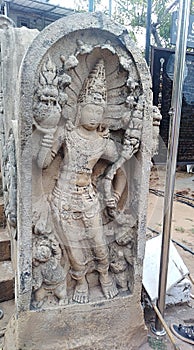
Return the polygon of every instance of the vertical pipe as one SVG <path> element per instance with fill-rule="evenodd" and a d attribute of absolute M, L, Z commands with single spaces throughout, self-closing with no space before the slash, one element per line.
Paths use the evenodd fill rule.
<path fill-rule="evenodd" d="M 94 0 L 89 0 L 89 12 L 94 12 Z"/>
<path fill-rule="evenodd" d="M 178 145 L 180 123 L 182 103 L 182 90 L 184 78 L 184 69 L 186 50 L 190 8 L 190 0 L 180 0 L 179 7 L 179 14 L 177 38 L 176 45 L 174 74 L 172 94 L 170 116 L 171 118 L 170 123 L 169 138 L 167 159 L 165 192 L 163 218 L 163 234 L 162 241 L 160 265 L 159 286 L 157 306 L 163 317 L 165 306 L 166 287 L 168 270 L 169 250 L 171 229 L 172 211 L 176 168 L 176 164 Z M 155 331 L 162 331 L 162 325 L 158 317 L 156 315 L 155 326 Z"/>
<path fill-rule="evenodd" d="M 145 58 L 148 65 L 149 65 L 150 51 L 150 43 L 151 27 L 151 14 L 152 4 L 152 0 L 147 0 L 147 13 L 146 30 L 146 39 L 145 54 Z"/>
<path fill-rule="evenodd" d="M 7 4 L 5 1 L 4 8 L 4 14 L 7 18 L 8 15 Z"/>
<path fill-rule="evenodd" d="M 8 4 L 6 0 L 5 2 L 3 2 L 4 9 L 4 13 L 3 14 L 7 17 L 9 17 L 8 10 L 9 6 L 9 2 Z"/>
<path fill-rule="evenodd" d="M 113 16 L 112 15 L 112 0 L 109 0 L 109 17 Z"/>

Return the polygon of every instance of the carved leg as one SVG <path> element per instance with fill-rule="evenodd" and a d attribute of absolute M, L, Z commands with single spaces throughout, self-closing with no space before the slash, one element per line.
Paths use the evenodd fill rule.
<path fill-rule="evenodd" d="M 124 293 L 124 291 L 128 291 L 128 277 L 126 269 L 125 271 L 120 272 L 115 275 L 116 283 L 121 289 Z"/>
<path fill-rule="evenodd" d="M 34 296 L 35 303 L 36 307 L 40 308 L 46 300 L 47 298 L 45 289 L 41 287 L 40 289 L 39 287 L 39 289 L 35 291 Z"/>
<path fill-rule="evenodd" d="M 109 271 L 109 262 L 107 254 L 103 259 L 99 260 L 98 261 L 97 269 L 99 273 L 99 279 L 103 293 L 107 299 L 108 299 L 112 298 L 118 294 L 118 291 L 115 282 L 112 277 Z M 102 246 L 101 249 L 99 250 L 102 250 Z"/>
<path fill-rule="evenodd" d="M 73 220 L 73 218 L 71 224 L 70 224 L 64 220 L 61 220 L 63 232 L 64 237 L 62 237 L 65 246 L 69 261 L 70 265 L 70 273 L 72 278 L 76 280 L 76 285 L 72 299 L 79 303 L 87 303 L 89 300 L 88 284 L 85 277 L 87 270 L 87 261 L 85 255 L 85 251 L 82 246 L 83 244 L 83 239 L 81 239 L 84 235 L 85 231 L 85 227 L 81 219 Z"/>
<path fill-rule="evenodd" d="M 55 291 L 55 295 L 59 300 L 59 305 L 66 305 L 68 302 L 66 288 L 66 283 L 67 282 L 63 283 L 56 288 Z"/>
<path fill-rule="evenodd" d="M 118 290 L 115 283 L 113 279 L 109 273 L 110 272 L 106 272 L 104 273 L 100 273 L 100 278 L 99 278 L 101 285 L 101 286 L 103 293 L 107 299 L 109 299 L 113 298 L 118 294 Z"/>
<path fill-rule="evenodd" d="M 79 303 L 87 303 L 89 300 L 88 284 L 85 275 L 87 271 L 87 265 L 85 259 L 85 255 L 83 251 L 79 246 L 79 248 L 72 246 L 67 249 L 71 267 L 70 273 L 71 273 L 72 278 L 76 280 L 76 285 L 73 296 L 73 300 Z"/>
<path fill-rule="evenodd" d="M 115 283 L 111 275 L 108 270 L 109 270 L 109 261 L 108 248 L 107 243 L 104 236 L 102 225 L 100 225 L 101 221 L 101 220 L 97 215 L 94 219 L 93 232 L 93 238 L 92 242 L 94 254 L 97 262 L 97 268 L 96 268 L 100 275 L 99 279 L 103 293 L 107 299 L 114 298 L 118 293 L 118 291 Z"/>

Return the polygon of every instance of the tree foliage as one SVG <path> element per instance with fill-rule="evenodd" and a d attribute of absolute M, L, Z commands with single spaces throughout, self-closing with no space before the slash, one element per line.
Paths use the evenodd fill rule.
<path fill-rule="evenodd" d="M 154 44 L 158 46 L 169 46 L 170 40 L 170 34 L 171 16 L 173 11 L 176 10 L 179 2 L 179 0 L 170 1 L 168 0 L 152 0 L 151 19 L 151 31 Z M 147 20 L 147 0 L 118 0 L 117 5 L 115 9 L 114 18 L 118 21 L 127 26 L 134 32 L 137 33 L 143 29 L 141 28 L 146 28 Z"/>
<path fill-rule="evenodd" d="M 146 28 L 147 22 L 147 8 L 148 0 L 112 0 L 112 17 L 118 22 L 126 26 L 135 40 L 138 33 L 141 33 L 143 28 Z M 152 0 L 151 19 L 151 25 L 152 43 L 157 46 L 170 47 L 170 30 L 171 24 L 172 12 L 177 10 L 179 5 L 179 0 Z M 101 10 L 108 14 L 108 7 L 110 0 L 93 0 L 94 6 L 95 11 Z M 75 4 L 80 4 L 74 9 L 84 11 L 82 10 L 88 11 L 89 1 L 91 0 L 74 0 Z M 194 0 L 191 0 L 191 14 L 194 14 Z"/>

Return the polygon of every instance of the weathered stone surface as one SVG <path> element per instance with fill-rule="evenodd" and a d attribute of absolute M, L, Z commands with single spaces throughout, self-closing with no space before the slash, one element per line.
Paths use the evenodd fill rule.
<path fill-rule="evenodd" d="M 0 261 L 11 260 L 11 247 L 10 238 L 7 230 L 0 229 Z"/>
<path fill-rule="evenodd" d="M 0 302 L 8 300 L 13 299 L 14 295 L 14 273 L 12 267 L 12 265 L 10 261 L 2 261 L 4 262 L 0 262 Z"/>
<path fill-rule="evenodd" d="M 16 196 L 17 188 L 17 172 L 16 159 L 18 156 L 16 153 L 17 134 L 18 130 L 17 110 L 19 106 L 17 96 L 17 88 L 20 65 L 24 55 L 30 43 L 39 32 L 36 30 L 29 30 L 26 28 L 14 28 L 14 23 L 8 18 L 6 16 L 0 15 L 0 44 L 1 48 L 0 57 L 0 73 L 1 77 L 0 82 L 0 118 L 1 144 L 0 151 L 2 183 L 2 188 L 3 196 L 0 208 L 0 225 L 5 227 L 7 219 L 9 224 L 9 235 L 12 242 L 12 260 L 15 266 L 16 257 L 17 253 L 15 249 L 16 245 L 16 240 L 17 228 L 16 230 L 17 202 Z"/>
<path fill-rule="evenodd" d="M 5 349 L 75 349 L 137 349 L 144 342 L 146 333 L 140 301 L 141 297 L 142 266 L 144 254 L 148 184 L 151 157 L 156 149 L 159 114 L 153 111 L 150 75 L 145 62 L 124 28 L 100 13 L 88 14 L 78 14 L 61 19 L 47 27 L 38 35 L 30 46 L 21 64 L 17 89 L 15 121 L 6 136 L 12 146 L 12 137 L 16 144 L 11 149 L 17 160 L 17 174 L 13 174 L 13 181 L 17 176 L 17 215 L 14 228 L 12 219 L 12 232 L 16 254 L 14 259 L 17 272 L 16 291 L 16 314 L 7 330 Z M 12 158 L 8 157 L 9 169 L 13 167 Z M 16 332 L 12 335 L 13 327 Z"/>
<path fill-rule="evenodd" d="M 16 326 L 17 321 L 13 319 L 7 331 L 5 346 L 4 350 L 27 349 L 35 350 L 39 348 L 42 350 L 53 350 L 57 349 L 66 350 L 73 349 L 88 350 L 95 349 L 100 350 L 104 349 L 109 350 L 115 349 L 124 350 L 138 350 L 141 344 L 146 343 L 146 332 L 145 325 L 143 321 L 142 311 L 137 309 L 138 300 L 130 297 L 120 299 L 116 298 L 109 301 L 102 301 L 98 303 L 92 303 L 85 305 L 74 305 L 70 307 L 53 309 L 36 312 L 24 312 L 19 319 L 18 324 L 20 331 L 18 338 L 13 335 L 13 330 Z"/>
<path fill-rule="evenodd" d="M 3 199 L 1 196 L 0 198 L 0 227 L 4 227 L 5 226 L 5 222 L 4 207 Z"/>
<path fill-rule="evenodd" d="M 3 318 L 1 318 L 0 323 L 0 347 L 3 348 L 4 339 L 4 335 L 6 328 L 7 325 L 9 321 L 14 314 L 15 303 L 14 300 L 8 300 L 10 301 L 1 302 L 1 309 L 3 312 Z"/>

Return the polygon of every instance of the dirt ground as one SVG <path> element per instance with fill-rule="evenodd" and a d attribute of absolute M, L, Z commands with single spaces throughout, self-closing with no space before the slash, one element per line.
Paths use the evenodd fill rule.
<path fill-rule="evenodd" d="M 174 200 L 173 203 L 171 238 L 194 251 L 194 207 L 178 202 Z M 194 325 L 194 301 L 192 297 L 188 303 L 167 307 L 164 317 L 166 324 L 170 327 L 171 323 L 190 325 Z M 150 331 L 150 326 L 155 324 L 155 314 L 151 308 L 145 308 L 145 318 L 148 329 L 148 343 L 140 349 L 143 350 L 153 349 L 160 350 L 165 350 L 176 349 L 169 340 L 169 336 L 157 337 Z M 163 206 L 164 198 L 160 196 L 159 196 L 150 192 L 149 197 L 147 226 L 154 230 L 161 232 L 162 230 L 163 216 Z M 194 174 L 189 174 L 184 170 L 179 170 L 176 172 L 175 193 L 183 195 L 194 200 L 194 178 Z M 153 167 L 150 178 L 150 189 L 164 191 L 165 185 L 165 167 Z M 194 255 L 175 245 L 178 251 L 189 271 L 193 280 L 194 278 Z M 180 350 L 189 350 L 193 349 L 193 346 L 180 340 L 174 336 L 177 345 Z M 150 238 L 156 236 L 149 229 L 147 233 Z M 193 285 L 191 293 L 194 294 L 194 287 Z M 194 201 L 189 202 L 194 205 Z"/>
<path fill-rule="evenodd" d="M 181 243 L 186 246 L 192 250 L 194 250 L 194 207 L 185 204 L 180 202 L 174 201 L 173 205 L 171 238 Z M 147 226 L 157 231 L 161 232 L 162 228 L 163 216 L 163 206 L 164 198 L 151 193 L 150 192 L 149 197 L 148 211 Z M 176 175 L 175 188 L 175 193 L 184 195 L 186 197 L 192 198 L 193 202 L 189 202 L 194 206 L 194 174 L 189 174 L 184 171 L 177 171 Z M 165 169 L 162 167 L 155 167 L 152 172 L 150 178 L 150 189 L 162 190 L 163 192 L 165 185 Z M 186 252 L 182 249 L 176 246 L 191 274 L 194 275 L 194 261 L 191 254 Z"/>
<path fill-rule="evenodd" d="M 173 207 L 172 228 L 172 238 L 194 251 L 194 208 L 183 203 L 174 201 Z M 186 350 L 192 350 L 194 347 L 173 336 L 178 346 L 176 349 L 169 340 L 169 336 L 159 337 L 155 336 L 150 330 L 150 326 L 155 324 L 155 314 L 151 308 L 146 308 L 144 309 L 146 323 L 148 330 L 148 342 L 138 350 L 148 350 L 152 349 L 161 350 L 171 350 L 175 349 Z M 191 324 L 194 325 L 194 300 L 191 298 L 189 303 L 168 307 L 165 311 L 164 320 L 169 327 L 171 323 Z M 161 232 L 162 229 L 163 205 L 164 198 L 150 192 L 149 196 L 148 215 L 147 226 L 154 230 Z M 194 198 L 194 174 L 189 174 L 184 171 L 177 171 L 176 176 L 175 191 L 183 194 L 187 197 Z M 153 167 L 150 178 L 150 189 L 159 190 L 164 190 L 165 178 L 165 168 L 161 167 Z M 1 303 L 1 308 L 5 310 L 5 317 L 1 320 L 0 335 L 0 350 L 2 345 L 5 328 L 7 323 L 13 312 L 14 306 L 14 301 Z M 177 249 L 188 269 L 193 279 L 194 279 L 194 255 L 176 246 Z M 147 232 L 148 238 L 156 235 L 148 230 Z M 194 286 L 192 289 L 192 294 L 194 294 Z"/>

